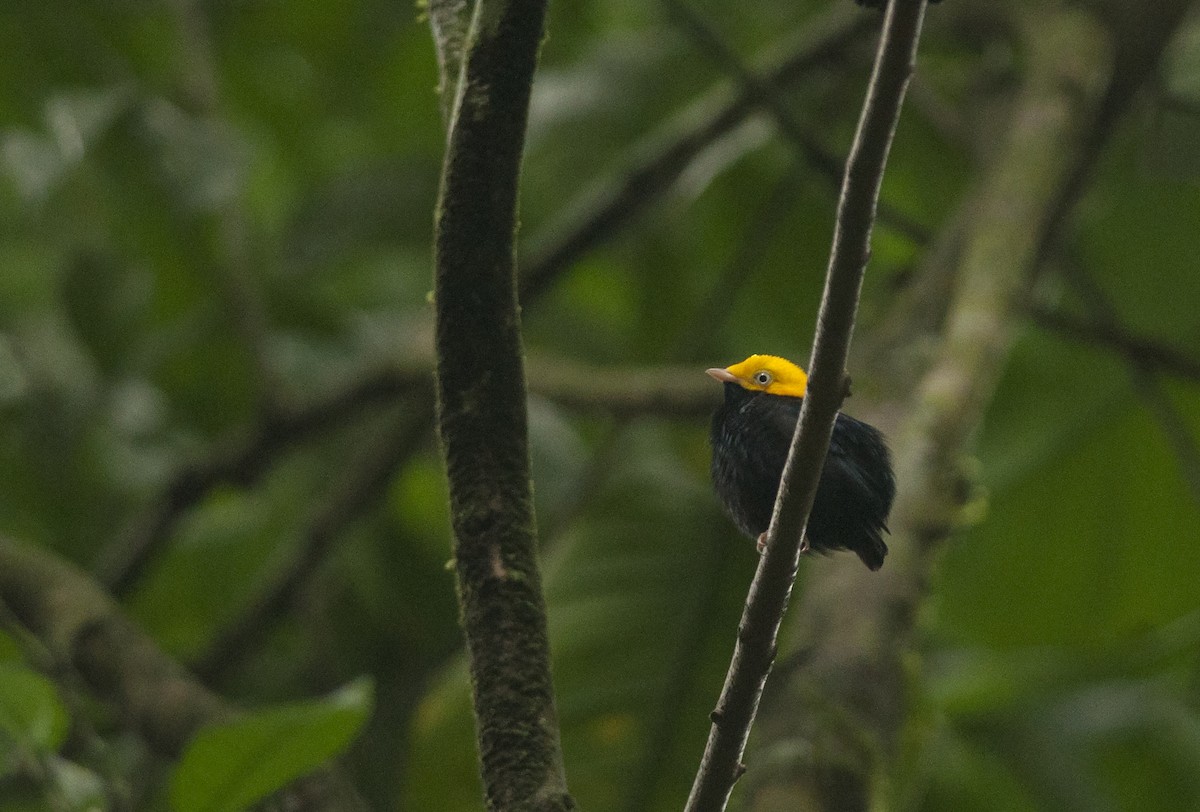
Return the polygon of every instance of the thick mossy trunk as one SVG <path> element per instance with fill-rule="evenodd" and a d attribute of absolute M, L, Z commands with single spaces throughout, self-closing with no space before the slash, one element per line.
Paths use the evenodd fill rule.
<path fill-rule="evenodd" d="M 437 215 L 436 274 L 438 429 L 447 468 L 460 602 L 469 655 L 482 774 L 489 808 L 496 810 L 560 810 L 574 808 L 565 786 L 550 671 L 545 609 L 538 569 L 527 434 L 526 395 L 515 278 L 514 241 L 518 181 L 530 89 L 544 23 L 545 3 L 539 0 L 481 1 L 475 8 L 450 121 L 450 136 Z"/>

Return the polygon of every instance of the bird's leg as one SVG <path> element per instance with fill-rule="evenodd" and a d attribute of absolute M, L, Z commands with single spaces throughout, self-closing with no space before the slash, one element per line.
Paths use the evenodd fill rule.
<path fill-rule="evenodd" d="M 766 548 L 767 532 L 762 532 L 758 537 L 756 543 L 756 549 L 761 556 L 764 553 Z M 799 552 L 802 554 L 810 552 L 811 548 L 807 534 L 802 539 Z"/>

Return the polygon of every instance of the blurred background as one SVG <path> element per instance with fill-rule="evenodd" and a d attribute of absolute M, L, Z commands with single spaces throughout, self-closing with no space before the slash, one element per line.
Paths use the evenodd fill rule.
<path fill-rule="evenodd" d="M 234 705 L 257 708 L 321 695 L 364 675 L 374 682 L 374 709 L 343 762 L 371 809 L 456 811 L 482 808 L 452 573 L 444 478 L 431 431 L 431 230 L 445 132 L 430 28 L 420 6 L 380 0 L 119 0 L 107 3 L 11 0 L 0 7 L 0 496 L 0 534 L 82 567 L 161 648 Z M 721 393 L 702 371 L 764 351 L 807 363 L 843 166 L 868 78 L 880 15 L 845 0 L 642 2 L 553 2 L 532 103 L 521 200 L 520 250 L 536 499 L 567 775 L 581 809 L 646 812 L 681 808 L 701 753 L 757 555 L 722 514 L 708 482 L 707 420 Z M 1187 810 L 1200 808 L 1200 382 L 1200 14 L 1194 4 L 1110 0 L 1072 6 L 1103 42 L 1097 95 L 1077 100 L 1087 127 L 1049 161 L 1065 170 L 1015 307 L 1004 312 L 1005 350 L 964 449 L 958 514 L 938 526 L 912 619 L 902 731 L 887 747 L 878 803 L 893 810 Z M 981 226 L 968 202 L 985 186 L 1032 66 L 1027 43 L 1045 4 L 947 0 L 929 10 L 916 73 L 886 174 L 850 369 L 855 387 L 845 410 L 900 433 L 953 299 L 957 240 Z M 162 809 L 171 763 L 67 678 L 55 686 L 70 728 L 95 734 L 57 738 L 39 773 L 11 742 L 0 748 L 0 809 L 86 809 L 56 788 L 80 781 L 137 808 Z M 787 769 L 769 722 L 789 709 L 770 701 L 733 808 L 768 810 L 764 762 Z M 19 623 L 6 614 L 0 665 L 36 669 Z M 803 561 L 795 604 L 815 580 L 847 563 L 836 557 Z"/>

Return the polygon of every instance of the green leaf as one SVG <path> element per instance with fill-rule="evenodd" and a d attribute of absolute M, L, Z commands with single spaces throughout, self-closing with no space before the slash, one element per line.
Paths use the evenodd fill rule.
<path fill-rule="evenodd" d="M 229 723 L 207 727 L 200 732 L 185 753 L 172 779 L 170 796 L 172 808 L 180 812 L 236 812 L 244 809 L 296 778 L 304 775 L 344 749 L 354 737 L 367 718 L 373 704 L 373 686 L 367 678 L 360 678 L 321 700 L 301 703 L 256 713 Z"/>
<path fill-rule="evenodd" d="M 0 664 L 0 734 L 13 740 L 21 746 L 43 753 L 55 752 L 64 740 L 68 725 L 68 717 L 53 684 L 43 676 L 15 663 Z"/>

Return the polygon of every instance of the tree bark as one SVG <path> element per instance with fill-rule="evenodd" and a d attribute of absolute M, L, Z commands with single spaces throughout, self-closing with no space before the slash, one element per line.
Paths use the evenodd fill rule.
<path fill-rule="evenodd" d="M 435 270 L 438 431 L 447 468 L 458 590 L 469 659 L 482 778 L 490 810 L 563 810 L 575 808 L 566 788 L 550 670 L 546 614 L 538 566 L 528 450 L 525 377 L 521 346 L 514 252 L 518 185 L 530 91 L 547 8 L 544 0 L 478 0 L 472 20 L 450 120 L 449 140 L 436 219 Z"/>

